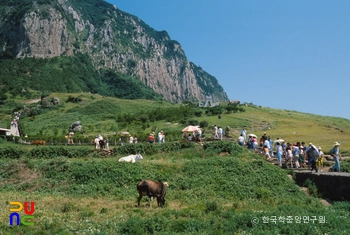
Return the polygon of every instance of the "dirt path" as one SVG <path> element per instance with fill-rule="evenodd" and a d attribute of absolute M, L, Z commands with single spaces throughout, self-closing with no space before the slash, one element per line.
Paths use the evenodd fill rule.
<path fill-rule="evenodd" d="M 30 104 L 35 103 L 41 102 L 40 101 L 41 99 L 32 99 L 34 100 L 29 100 L 24 103 Z"/>

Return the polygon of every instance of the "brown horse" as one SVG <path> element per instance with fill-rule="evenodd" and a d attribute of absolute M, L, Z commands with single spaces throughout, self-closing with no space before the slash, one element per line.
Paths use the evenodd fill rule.
<path fill-rule="evenodd" d="M 36 145 L 38 148 L 38 145 L 41 145 L 46 146 L 46 141 L 42 140 L 34 140 L 30 143 L 33 145 Z"/>

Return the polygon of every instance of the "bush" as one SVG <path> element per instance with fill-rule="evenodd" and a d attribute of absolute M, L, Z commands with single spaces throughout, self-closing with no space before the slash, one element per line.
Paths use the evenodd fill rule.
<path fill-rule="evenodd" d="M 206 207 L 205 212 L 207 213 L 209 212 L 213 212 L 217 210 L 218 209 L 218 205 L 217 205 L 216 201 L 210 201 L 206 202 Z"/>
<path fill-rule="evenodd" d="M 216 142 L 209 142 L 204 144 L 203 146 L 204 150 L 211 151 L 212 151 L 218 154 L 222 152 L 227 152 L 230 154 L 234 152 L 237 153 L 241 153 L 243 150 L 243 148 L 236 143 L 235 142 L 223 141 L 218 141 Z"/>
<path fill-rule="evenodd" d="M 18 148 L 8 147 L 4 148 L 0 148 L 0 157 L 3 158 L 20 158 L 25 152 L 26 154 L 26 151 L 22 149 Z"/>
<path fill-rule="evenodd" d="M 119 147 L 116 151 L 117 152 L 122 155 L 131 154 L 137 154 L 137 153 L 149 155 L 153 155 L 153 154 L 176 151 L 187 148 L 194 148 L 195 144 L 194 143 L 186 142 L 173 142 L 171 143 L 158 144 L 156 143 L 152 144 L 148 143 L 144 144 L 143 143 L 135 144 L 130 144 Z"/>
<path fill-rule="evenodd" d="M 74 97 L 70 95 L 69 94 L 67 101 L 65 102 L 69 102 L 76 103 L 80 102 L 83 100 L 79 97 Z"/>
<path fill-rule="evenodd" d="M 203 128 L 207 127 L 209 125 L 207 121 L 205 120 L 200 122 L 200 127 Z"/>
<path fill-rule="evenodd" d="M 27 154 L 27 157 L 32 158 L 40 158 L 51 159 L 57 157 L 80 158 L 88 156 L 88 154 L 93 152 L 94 151 L 83 147 L 76 148 L 58 147 L 38 147 L 33 149 Z"/>
<path fill-rule="evenodd" d="M 318 189 L 314 182 L 312 180 L 308 179 L 306 179 L 303 185 L 308 188 L 308 191 L 310 195 L 315 196 L 317 197 L 319 193 L 318 194 Z"/>
<path fill-rule="evenodd" d="M 199 124 L 200 123 L 196 120 L 188 120 L 187 123 L 187 125 L 198 126 Z"/>

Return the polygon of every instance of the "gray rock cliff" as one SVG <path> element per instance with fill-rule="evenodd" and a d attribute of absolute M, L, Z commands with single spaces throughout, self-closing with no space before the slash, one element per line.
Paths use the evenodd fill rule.
<path fill-rule="evenodd" d="M 227 95 L 215 77 L 211 76 L 201 68 L 188 61 L 179 43 L 171 39 L 165 31 L 156 31 L 136 17 L 122 11 L 115 6 L 99 0 L 94 1 L 90 0 L 81 1 L 69 0 L 53 0 L 39 5 L 38 1 L 31 1 L 22 17 L 14 25 L 11 19 L 15 10 L 15 6 L 8 5 L 3 7 L 0 26 L 0 49 L 10 48 L 17 58 L 29 57 L 42 58 L 47 58 L 59 56 L 73 56 L 77 53 L 87 53 L 91 57 L 96 69 L 107 68 L 138 78 L 146 85 L 163 96 L 165 100 L 176 103 L 186 100 L 205 100 L 205 95 L 211 95 L 215 101 L 228 101 Z M 97 9 L 88 9 L 93 7 Z"/>

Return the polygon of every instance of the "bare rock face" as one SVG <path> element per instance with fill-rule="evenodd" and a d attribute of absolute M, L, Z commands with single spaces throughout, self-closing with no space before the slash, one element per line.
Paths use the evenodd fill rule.
<path fill-rule="evenodd" d="M 68 39 L 68 34 L 66 26 L 67 23 L 65 19 L 63 19 L 61 14 L 52 8 L 49 11 L 50 15 L 49 19 L 42 19 L 36 12 L 32 12 L 27 15 L 23 24 L 24 36 L 24 42 L 19 49 L 17 57 L 21 57 L 25 55 L 33 57 L 45 58 L 46 57 L 53 57 L 57 56 L 66 55 L 72 56 L 73 52 L 70 43 Z"/>
<path fill-rule="evenodd" d="M 83 127 L 80 121 L 75 121 L 77 122 L 73 122 L 71 125 L 70 123 L 69 132 L 75 132 L 73 133 L 78 132 L 83 132 Z"/>
<path fill-rule="evenodd" d="M 136 17 L 121 11 L 115 6 L 108 4 L 103 14 L 104 20 L 93 22 L 91 20 L 81 8 L 77 7 L 69 0 L 52 0 L 51 4 L 40 6 L 34 1 L 32 10 L 28 11 L 19 25 L 14 27 L 5 21 L 0 24 L 3 29 L 0 35 L 0 48 L 12 47 L 17 58 L 27 57 L 48 58 L 59 56 L 73 56 L 77 53 L 88 53 L 96 69 L 107 68 L 138 78 L 146 85 L 163 96 L 165 100 L 176 103 L 186 100 L 198 101 L 205 100 L 206 95 L 212 96 L 214 101 L 228 101 L 227 95 L 216 79 L 198 67 L 188 61 L 179 43 L 170 39 L 169 35 L 165 31 L 159 32 L 151 28 Z"/>

